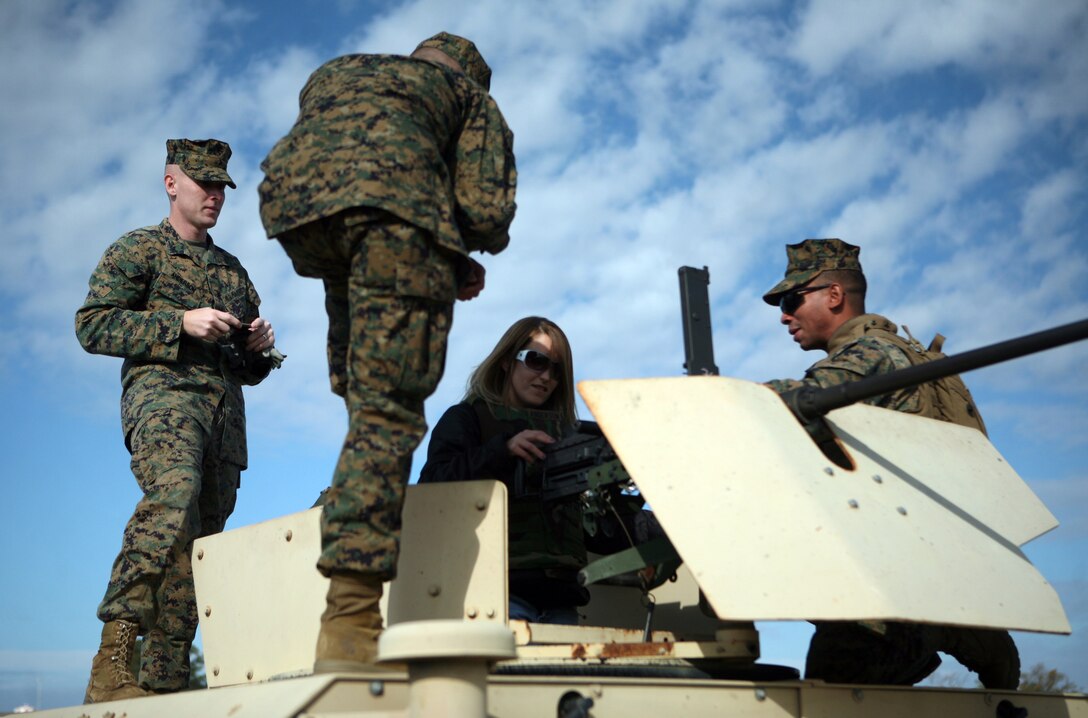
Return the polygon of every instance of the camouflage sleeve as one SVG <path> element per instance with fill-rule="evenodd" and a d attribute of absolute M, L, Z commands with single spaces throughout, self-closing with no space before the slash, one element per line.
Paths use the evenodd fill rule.
<path fill-rule="evenodd" d="M 805 385 L 805 382 L 791 379 L 783 379 L 779 380 L 771 380 L 764 383 L 777 393 L 782 394 L 788 391 L 799 388 Z"/>
<path fill-rule="evenodd" d="M 898 347 L 891 343 L 872 336 L 864 336 L 846 345 L 823 360 L 815 364 L 806 371 L 806 379 L 814 379 L 822 388 L 860 379 L 869 376 L 888 373 L 911 365 L 909 360 Z"/>
<path fill-rule="evenodd" d="M 139 360 L 172 361 L 178 357 L 184 309 L 145 310 L 145 304 L 153 272 L 151 258 L 141 251 L 138 239 L 131 241 L 128 236 L 116 242 L 106 251 L 89 280 L 89 291 L 83 306 L 77 310 L 75 318 L 76 336 L 87 352 Z"/>
<path fill-rule="evenodd" d="M 516 170 L 513 148 L 513 136 L 494 100 L 488 94 L 477 92 L 457 144 L 452 170 L 457 220 L 467 251 L 477 250 L 495 254 L 503 250 L 509 242 L 508 230 L 515 214 Z"/>
<path fill-rule="evenodd" d="M 802 380 L 773 380 L 765 383 L 780 394 L 804 386 L 824 388 L 858 380 L 869 376 L 887 373 L 910 365 L 910 361 L 896 345 L 870 336 L 866 336 L 847 345 L 808 368 Z M 907 392 L 900 391 L 870 400 L 865 403 L 904 410 L 909 397 Z"/>

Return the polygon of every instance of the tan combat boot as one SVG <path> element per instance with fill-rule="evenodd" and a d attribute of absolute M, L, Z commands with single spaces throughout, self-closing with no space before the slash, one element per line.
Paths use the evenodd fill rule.
<path fill-rule="evenodd" d="M 327 595 L 327 607 L 322 616 L 316 651 L 314 673 L 351 672 L 375 670 L 375 663 L 378 653 L 378 638 L 382 629 L 382 620 L 379 604 L 382 593 L 382 580 L 362 574 L 346 573 L 332 575 Z"/>
<path fill-rule="evenodd" d="M 93 660 L 90 679 L 85 693 L 84 704 L 98 703 L 146 696 L 151 694 L 139 686 L 129 667 L 130 660 L 133 656 L 139 628 L 138 624 L 121 620 L 104 623 L 100 648 Z"/>

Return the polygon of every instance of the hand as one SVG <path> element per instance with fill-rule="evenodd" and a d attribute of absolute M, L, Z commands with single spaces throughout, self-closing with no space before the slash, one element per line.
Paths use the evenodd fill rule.
<path fill-rule="evenodd" d="M 471 267 L 464 284 L 459 288 L 457 298 L 459 300 L 465 301 L 473 299 L 481 293 L 484 288 L 486 270 L 478 261 L 468 257 Z"/>
<path fill-rule="evenodd" d="M 257 352 L 268 350 L 274 346 L 275 336 L 272 326 L 268 321 L 259 317 L 250 323 L 250 334 L 246 342 L 245 348 L 250 351 Z"/>
<path fill-rule="evenodd" d="M 539 459 L 544 459 L 545 455 L 540 446 L 554 443 L 554 439 L 545 432 L 537 430 L 524 430 L 507 441 L 507 449 L 511 455 L 523 459 L 530 465 Z"/>
<path fill-rule="evenodd" d="M 185 333 L 196 339 L 213 342 L 227 336 L 235 329 L 241 326 L 242 322 L 231 314 L 208 307 L 186 311 L 183 316 L 183 323 L 182 328 Z"/>

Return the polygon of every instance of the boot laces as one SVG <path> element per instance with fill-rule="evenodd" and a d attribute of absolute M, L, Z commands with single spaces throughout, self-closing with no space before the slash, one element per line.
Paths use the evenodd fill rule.
<path fill-rule="evenodd" d="M 136 637 L 136 625 L 124 621 L 119 621 L 117 638 L 118 646 L 116 653 L 111 656 L 112 667 L 116 677 L 120 683 L 136 683 L 136 679 L 131 672 L 129 666 Z"/>

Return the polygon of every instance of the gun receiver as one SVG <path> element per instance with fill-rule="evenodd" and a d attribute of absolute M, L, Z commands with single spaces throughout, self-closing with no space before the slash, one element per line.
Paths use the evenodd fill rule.
<path fill-rule="evenodd" d="M 526 488 L 524 478 L 520 477 L 515 481 L 515 494 L 521 496 L 538 495 L 545 503 L 628 482 L 630 478 L 610 445 L 595 422 L 583 421 L 578 423 L 573 431 L 545 449 L 539 492 Z"/>
<path fill-rule="evenodd" d="M 1088 319 L 1057 327 L 900 370 L 822 389 L 804 387 L 784 393 L 782 398 L 802 424 L 811 424 L 832 410 L 905 388 L 1006 361 L 1088 338 Z"/>

